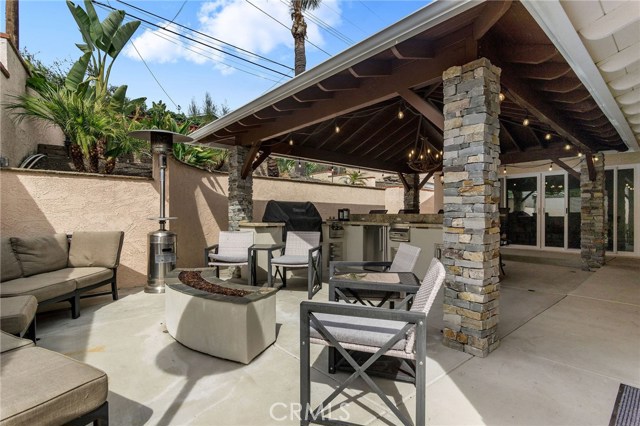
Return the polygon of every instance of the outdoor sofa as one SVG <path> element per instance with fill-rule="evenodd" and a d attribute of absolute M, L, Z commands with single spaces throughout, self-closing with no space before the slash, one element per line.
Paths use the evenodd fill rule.
<path fill-rule="evenodd" d="M 0 356 L 2 360 L 0 398 L 0 426 L 29 425 L 66 425 L 77 426 L 92 423 L 101 426 L 108 426 L 108 379 L 106 373 L 89 365 L 52 351 L 34 346 L 32 341 L 0 331 Z"/>
<path fill-rule="evenodd" d="M 72 319 L 80 316 L 80 297 L 111 294 L 114 300 L 118 300 L 118 292 L 116 274 L 124 236 L 123 231 L 89 232 L 73 232 L 71 239 L 64 233 L 33 237 L 0 237 L 0 297 L 5 298 L 26 295 L 31 295 L 35 297 L 39 306 L 66 301 L 71 303 Z M 89 291 L 111 283 L 111 292 L 84 294 Z"/>

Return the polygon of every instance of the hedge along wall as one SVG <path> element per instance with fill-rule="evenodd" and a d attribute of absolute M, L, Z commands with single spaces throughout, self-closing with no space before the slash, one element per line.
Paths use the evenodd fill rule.
<path fill-rule="evenodd" d="M 17 169 L 0 169 L 0 235 L 5 236 L 33 236 L 76 231 L 124 230 L 125 236 L 118 276 L 119 288 L 145 286 L 147 279 L 147 234 L 158 229 L 158 223 L 146 218 L 159 216 L 159 183 L 155 172 L 156 180 L 142 178 Z M 228 229 L 227 204 L 228 179 L 226 173 L 210 173 L 170 160 L 167 175 L 167 213 L 179 219 L 169 222 L 169 228 L 178 235 L 178 267 L 203 266 L 203 248 L 217 242 L 219 231 Z M 371 209 L 384 207 L 384 191 L 370 188 L 294 182 L 289 179 L 254 178 L 254 221 L 260 221 L 267 201 L 273 199 L 288 201 L 312 201 L 325 219 L 330 216 L 337 216 L 337 208 L 350 208 L 353 213 L 366 213 Z"/>
<path fill-rule="evenodd" d="M 118 276 L 119 287 L 143 286 L 146 282 L 147 253 L 146 246 L 147 233 L 157 229 L 158 225 L 146 218 L 158 215 L 159 206 L 157 185 L 153 180 L 142 178 L 92 175 L 67 172 L 29 171 L 21 169 L 2 169 L 0 173 L 0 232 L 2 236 L 36 236 L 61 232 L 123 230 L 125 235 Z"/>
<path fill-rule="evenodd" d="M 207 246 L 217 243 L 219 230 L 228 230 L 227 194 L 228 190 L 228 177 L 226 173 L 211 173 L 171 160 L 168 167 L 169 183 L 169 214 L 179 219 L 170 223 L 170 229 L 178 235 L 178 267 L 198 267 L 204 265 L 203 249 Z M 367 213 L 372 209 L 385 208 L 385 191 L 381 189 L 319 183 L 302 182 L 281 178 L 273 178 L 253 176 L 254 222 L 260 222 L 266 205 L 269 200 L 288 201 L 311 201 L 325 220 L 330 216 L 337 217 L 338 208 L 350 208 L 352 213 Z"/>

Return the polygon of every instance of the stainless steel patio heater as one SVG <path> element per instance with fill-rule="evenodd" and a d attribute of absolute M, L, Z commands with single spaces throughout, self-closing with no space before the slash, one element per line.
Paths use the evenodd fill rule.
<path fill-rule="evenodd" d="M 190 137 L 173 132 L 152 129 L 129 132 L 130 137 L 150 141 L 152 155 L 156 156 L 160 174 L 160 216 L 149 218 L 149 220 L 158 220 L 161 229 L 148 233 L 148 265 L 147 284 L 143 290 L 147 293 L 164 293 L 166 275 L 175 268 L 177 257 L 177 235 L 165 229 L 166 221 L 178 218 L 165 216 L 165 174 L 167 166 L 167 155 L 172 152 L 173 143 L 193 141 Z"/>

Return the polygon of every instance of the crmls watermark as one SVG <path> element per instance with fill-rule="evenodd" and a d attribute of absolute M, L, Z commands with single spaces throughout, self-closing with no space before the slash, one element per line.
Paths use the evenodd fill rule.
<path fill-rule="evenodd" d="M 278 402 L 271 405 L 269 414 L 272 420 L 279 421 L 285 421 L 289 420 L 294 421 L 300 421 L 303 415 L 301 403 L 290 403 Z M 340 403 L 336 409 L 330 404 L 324 407 L 318 407 L 315 415 L 311 412 L 312 408 L 308 406 L 306 411 L 308 414 L 308 420 L 318 420 L 327 415 L 324 413 L 334 413 L 333 420 L 343 421 L 347 421 L 350 419 L 350 415 L 347 409 L 348 403 Z"/>

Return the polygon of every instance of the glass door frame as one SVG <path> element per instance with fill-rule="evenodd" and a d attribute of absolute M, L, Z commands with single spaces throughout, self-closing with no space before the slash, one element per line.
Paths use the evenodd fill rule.
<path fill-rule="evenodd" d="M 613 223 L 608 223 L 608 226 L 612 227 L 612 240 L 613 238 L 612 250 L 606 250 L 606 253 L 622 256 L 637 256 L 640 252 L 640 226 L 634 226 L 634 240 L 635 244 L 634 251 L 618 251 L 618 223 L 617 219 L 618 211 L 618 193 L 617 189 L 618 181 L 618 170 L 634 170 L 634 188 L 640 188 L 640 165 L 626 164 L 619 165 L 605 166 L 605 171 L 611 170 L 613 177 L 613 195 L 612 199 L 613 205 Z M 640 222 L 636 220 L 640 216 L 638 212 L 640 204 L 640 191 L 634 190 L 634 210 L 635 214 L 634 219 L 638 224 Z"/>
<path fill-rule="evenodd" d="M 540 236 L 540 240 L 539 248 L 550 251 L 557 250 L 561 251 L 568 250 L 576 251 L 580 249 L 568 249 L 568 212 L 569 206 L 568 173 L 565 171 L 549 171 L 547 172 L 541 172 L 539 185 L 542 187 L 538 198 L 540 201 Z M 563 200 L 564 207 L 563 220 L 563 243 L 562 247 L 552 246 L 546 246 L 546 209 L 547 201 L 545 185 L 547 176 L 563 176 L 563 182 L 564 193 Z"/>
<path fill-rule="evenodd" d="M 514 248 L 533 249 L 540 249 L 550 251 L 562 251 L 579 252 L 581 249 L 572 248 L 568 248 L 569 230 L 568 216 L 569 202 L 569 176 L 567 172 L 563 170 L 556 170 L 553 171 L 526 173 L 501 176 L 501 185 L 504 189 L 501 196 L 501 202 L 502 206 L 508 206 L 508 189 L 506 183 L 508 179 L 512 179 L 532 177 L 536 177 L 537 183 L 537 192 L 536 211 L 537 215 L 536 226 L 536 245 L 511 244 Z M 563 176 L 564 194 L 564 213 L 563 236 L 563 247 L 546 246 L 546 218 L 545 214 L 546 204 L 546 198 L 544 184 L 547 176 Z"/>

